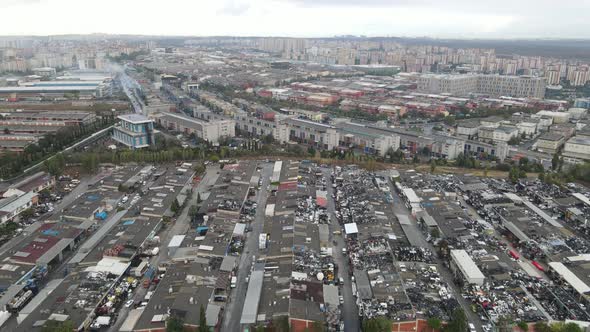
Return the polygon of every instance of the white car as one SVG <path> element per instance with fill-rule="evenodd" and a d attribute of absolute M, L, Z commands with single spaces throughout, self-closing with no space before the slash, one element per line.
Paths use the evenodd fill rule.
<path fill-rule="evenodd" d="M 125 303 L 125 307 L 129 308 L 130 307 L 133 305 L 134 301 L 133 300 L 129 300 Z"/>

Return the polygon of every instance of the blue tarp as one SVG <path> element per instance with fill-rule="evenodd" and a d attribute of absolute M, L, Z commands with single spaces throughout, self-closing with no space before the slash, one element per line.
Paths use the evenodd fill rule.
<path fill-rule="evenodd" d="M 59 235 L 59 232 L 51 229 L 47 229 L 49 230 L 45 230 L 41 232 L 44 235 L 51 236 L 55 236 Z"/>
<path fill-rule="evenodd" d="M 104 220 L 107 218 L 107 212 L 105 211 L 101 211 L 103 212 L 98 212 L 95 214 L 95 218 L 97 219 Z"/>
<path fill-rule="evenodd" d="M 200 235 L 204 235 L 206 234 L 208 230 L 208 226 L 200 226 L 196 228 L 196 232 Z"/>
<path fill-rule="evenodd" d="M 135 221 L 133 220 L 125 220 L 124 222 L 123 220 L 123 225 L 126 226 L 134 224 Z"/>

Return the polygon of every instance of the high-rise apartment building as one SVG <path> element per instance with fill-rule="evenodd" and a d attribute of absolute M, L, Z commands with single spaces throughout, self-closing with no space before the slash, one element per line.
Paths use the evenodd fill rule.
<path fill-rule="evenodd" d="M 546 81 L 544 77 L 522 76 L 488 75 L 483 74 L 471 75 L 473 74 L 461 75 L 439 75 L 427 74 L 421 76 L 418 80 L 418 90 L 422 92 L 433 93 L 447 93 L 455 95 L 467 95 L 472 93 L 487 94 L 493 96 L 527 97 L 540 98 L 544 98 Z"/>

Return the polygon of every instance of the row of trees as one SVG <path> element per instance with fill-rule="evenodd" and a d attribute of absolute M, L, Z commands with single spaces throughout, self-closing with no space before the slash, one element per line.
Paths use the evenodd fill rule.
<path fill-rule="evenodd" d="M 0 178 L 5 179 L 19 175 L 22 171 L 31 166 L 54 154 L 63 151 L 63 149 L 84 138 L 92 134 L 113 124 L 115 120 L 113 115 L 107 115 L 97 119 L 97 121 L 91 124 L 65 127 L 55 132 L 48 133 L 35 144 L 31 144 L 26 147 L 22 153 L 4 153 L 0 155 Z M 51 169 L 54 171 L 59 171 L 59 167 Z M 60 165 L 50 164 L 51 168 Z"/>

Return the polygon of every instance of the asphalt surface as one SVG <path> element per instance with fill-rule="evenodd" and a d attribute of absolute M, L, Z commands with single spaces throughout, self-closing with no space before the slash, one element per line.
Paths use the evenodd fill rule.
<path fill-rule="evenodd" d="M 342 307 L 342 319 L 344 323 L 344 332 L 353 332 L 360 331 L 360 324 L 358 311 L 358 307 L 356 303 L 356 297 L 353 296 L 352 290 L 348 256 L 342 254 L 342 250 L 345 246 L 345 242 L 343 236 L 343 229 L 339 224 L 335 214 L 335 204 L 333 196 L 334 191 L 331 180 L 331 168 L 321 168 L 326 180 L 326 184 L 328 194 L 327 207 L 330 217 L 331 222 L 330 227 L 330 240 L 333 244 L 333 257 L 338 267 L 339 275 L 344 281 L 344 285 L 340 286 L 340 291 L 344 301 Z M 340 231 L 342 235 L 335 235 L 334 231 Z M 336 241 L 335 246 L 333 241 Z"/>
<path fill-rule="evenodd" d="M 260 177 L 262 184 L 255 197 L 257 205 L 256 213 L 250 226 L 252 231 L 248 233 L 242 254 L 240 258 L 237 270 L 237 282 L 236 286 L 230 294 L 229 301 L 224 311 L 224 318 L 221 331 L 226 332 L 241 331 L 240 324 L 241 315 L 245 300 L 248 286 L 246 279 L 250 274 L 253 263 L 259 256 L 258 238 L 264 227 L 265 211 L 266 203 L 269 193 L 268 189 L 273 168 L 273 163 L 263 163 L 260 173 Z"/>

